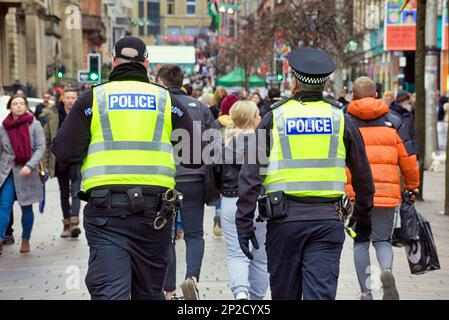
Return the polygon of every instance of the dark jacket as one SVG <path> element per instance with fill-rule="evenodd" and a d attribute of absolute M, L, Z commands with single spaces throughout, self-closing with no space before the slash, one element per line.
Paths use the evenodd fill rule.
<path fill-rule="evenodd" d="M 56 160 L 63 165 L 69 166 L 81 162 L 87 154 L 88 148 L 91 138 L 90 130 L 92 115 L 93 92 L 90 90 L 77 99 L 71 111 L 62 125 L 52 143 L 51 150 L 56 157 Z M 112 72 L 109 78 L 110 81 L 139 81 L 149 83 L 146 69 L 143 65 L 136 63 L 128 63 L 116 67 Z M 171 120 L 173 130 L 180 129 L 187 130 L 190 136 L 190 146 L 193 146 L 193 122 L 187 110 L 181 105 L 172 108 Z M 148 194 L 154 194 L 164 192 L 166 188 L 155 186 L 144 186 L 144 192 Z M 194 164 L 193 159 L 193 148 L 191 147 L 187 161 L 184 165 L 193 168 L 200 168 L 202 164 Z M 103 186 L 102 188 L 108 187 L 112 190 L 118 192 L 129 189 L 129 186 Z M 172 141 L 173 146 L 177 144 L 177 142 Z"/>
<path fill-rule="evenodd" d="M 412 152 L 418 156 L 419 156 L 419 152 L 416 135 L 415 126 L 415 118 L 414 113 L 409 111 L 402 107 L 395 101 L 390 105 L 390 111 L 395 115 L 402 119 L 403 124 L 407 127 L 409 135 L 409 136 L 412 142 L 413 148 Z"/>
<path fill-rule="evenodd" d="M 180 106 L 187 110 L 194 123 L 198 121 L 201 125 L 201 128 L 194 127 L 196 131 L 198 129 L 199 138 L 196 142 L 201 142 L 201 136 L 204 131 L 210 128 L 214 120 L 212 113 L 205 105 L 198 100 L 188 95 L 180 89 L 176 88 L 169 88 L 173 108 Z M 185 182 L 204 181 L 205 168 L 196 169 L 186 168 L 180 165 L 177 165 L 177 170 L 175 178 L 176 182 Z M 195 156 L 201 156 L 201 152 L 199 153 L 195 150 Z"/>
<path fill-rule="evenodd" d="M 240 134 L 232 138 L 232 142 L 223 145 L 222 150 L 222 163 L 220 164 L 214 165 L 214 170 L 219 180 L 217 184 L 220 185 L 220 191 L 223 196 L 228 197 L 238 197 L 238 180 L 241 168 L 244 161 L 244 155 L 248 148 L 248 140 L 250 136 L 255 136 L 252 134 Z"/>
<path fill-rule="evenodd" d="M 262 155 L 270 156 L 273 124 L 273 113 L 269 112 L 262 120 L 256 131 L 256 154 L 259 156 L 255 159 L 250 159 L 246 156 L 239 177 L 239 199 L 237 203 L 236 223 L 239 235 L 253 231 L 253 221 L 257 198 L 261 192 L 262 183 L 264 178 L 261 174 L 261 170 L 267 167 L 266 159 L 260 159 Z M 358 128 L 354 125 L 349 117 L 345 115 L 344 141 L 346 152 L 346 164 L 352 175 L 352 185 L 357 195 L 353 217 L 361 224 L 370 224 L 371 218 L 371 211 L 373 207 L 374 185 L 369 163 L 367 157 L 363 140 Z M 304 198 L 304 203 L 296 203 L 290 208 L 291 216 L 272 222 L 279 223 L 295 221 L 338 219 L 334 203 L 322 203 L 316 198 Z M 323 101 L 322 93 L 302 93 L 291 98 L 305 102 Z"/>
<path fill-rule="evenodd" d="M 265 115 L 271 111 L 271 109 L 270 107 L 275 104 L 282 100 L 283 100 L 280 96 L 279 98 L 275 98 L 268 100 L 264 101 L 262 106 L 260 108 L 260 116 L 263 118 Z"/>

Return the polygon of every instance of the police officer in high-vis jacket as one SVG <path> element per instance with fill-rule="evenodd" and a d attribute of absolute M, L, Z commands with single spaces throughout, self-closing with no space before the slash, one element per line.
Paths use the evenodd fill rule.
<path fill-rule="evenodd" d="M 69 165 L 82 162 L 83 196 L 87 203 L 84 210 L 84 226 L 90 251 L 86 284 L 92 299 L 164 299 L 163 284 L 167 266 L 168 247 L 171 240 L 173 214 L 182 201 L 181 196 L 174 191 L 176 169 L 171 138 L 172 130 L 185 128 L 192 138 L 192 120 L 186 110 L 179 106 L 173 109 L 167 88 L 149 82 L 147 72 L 149 61 L 145 43 L 136 37 L 124 37 L 115 44 L 113 55 L 113 69 L 108 82 L 96 86 L 78 99 L 53 142 L 52 150 L 60 164 Z M 193 164 L 188 167 L 197 168 L 202 164 Z"/>
<path fill-rule="evenodd" d="M 340 259 L 345 237 L 345 227 L 344 222 L 351 210 L 345 201 L 346 167 L 352 172 L 353 186 L 357 195 L 351 221 L 352 229 L 346 228 L 351 235 L 357 234 L 356 242 L 370 237 L 371 229 L 370 215 L 373 204 L 374 185 L 362 138 L 359 131 L 343 113 L 335 101 L 323 99 L 325 84 L 336 67 L 331 58 L 321 50 L 309 48 L 300 48 L 291 52 L 289 59 L 294 78 L 294 95 L 272 106 L 270 111 L 263 119 L 257 130 L 257 149 L 255 154 L 248 153 L 240 174 L 236 221 L 240 246 L 247 256 L 252 259 L 251 250 L 257 250 L 258 244 L 254 234 L 257 223 L 252 223 L 257 203 L 259 208 L 259 220 L 268 220 L 266 244 L 272 299 L 302 299 L 335 300 L 339 273 Z"/>

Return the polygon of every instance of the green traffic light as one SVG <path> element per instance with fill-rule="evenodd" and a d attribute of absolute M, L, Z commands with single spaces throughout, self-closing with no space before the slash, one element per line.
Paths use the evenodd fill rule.
<path fill-rule="evenodd" d="M 282 74 L 278 74 L 277 76 L 277 80 L 280 81 L 284 80 L 283 79 L 283 75 Z"/>
<path fill-rule="evenodd" d="M 94 73 L 91 73 L 89 76 L 90 80 L 95 81 L 97 81 L 99 78 L 98 74 Z"/>
<path fill-rule="evenodd" d="M 62 72 L 58 72 L 57 75 L 60 79 L 61 78 L 63 77 L 63 73 Z"/>

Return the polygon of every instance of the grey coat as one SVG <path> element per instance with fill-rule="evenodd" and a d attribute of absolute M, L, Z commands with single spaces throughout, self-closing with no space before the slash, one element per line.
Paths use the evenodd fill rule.
<path fill-rule="evenodd" d="M 19 174 L 22 167 L 14 165 L 15 154 L 7 132 L 2 124 L 0 126 L 0 186 L 2 186 L 12 170 L 13 174 L 17 199 L 20 206 L 27 206 L 41 201 L 43 197 L 41 183 L 39 176 L 39 163 L 45 151 L 45 136 L 40 122 L 34 121 L 29 128 L 30 133 L 32 154 L 31 158 L 25 165 L 32 169 L 31 175 L 24 177 L 20 176 Z"/>

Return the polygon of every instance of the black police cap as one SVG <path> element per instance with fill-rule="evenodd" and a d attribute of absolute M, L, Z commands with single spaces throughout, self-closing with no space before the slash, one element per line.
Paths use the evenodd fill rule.
<path fill-rule="evenodd" d="M 116 42 L 113 51 L 113 58 L 121 58 L 130 61 L 146 62 L 144 61 L 148 59 L 148 52 L 144 41 L 139 38 L 131 36 L 125 36 Z M 125 55 L 123 52 L 124 49 L 133 49 L 137 51 L 137 56 L 133 56 Z"/>
<path fill-rule="evenodd" d="M 331 74 L 335 71 L 336 67 L 335 63 L 329 55 L 323 51 L 313 48 L 297 48 L 290 53 L 288 57 L 289 65 L 291 66 L 293 74 L 299 81 L 308 84 L 320 84 L 326 82 Z"/>

